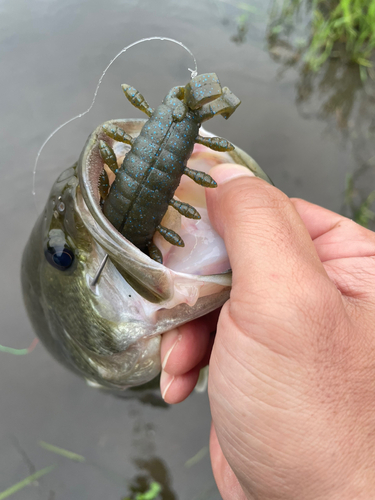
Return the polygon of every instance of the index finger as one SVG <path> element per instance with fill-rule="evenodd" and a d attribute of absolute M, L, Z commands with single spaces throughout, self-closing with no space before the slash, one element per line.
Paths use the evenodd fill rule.
<path fill-rule="evenodd" d="M 300 199 L 291 199 L 291 200 L 308 230 L 321 261 L 326 262 L 331 260 L 344 259 L 352 257 L 370 257 L 375 256 L 375 236 L 374 232 L 367 229 L 354 222 L 354 221 L 327 209 Z"/>

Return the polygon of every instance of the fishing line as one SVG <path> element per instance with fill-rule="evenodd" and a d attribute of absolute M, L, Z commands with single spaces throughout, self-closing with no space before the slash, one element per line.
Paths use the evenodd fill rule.
<path fill-rule="evenodd" d="M 94 105 L 97 97 L 97 95 L 103 79 L 109 69 L 118 58 L 129 49 L 141 43 L 155 40 L 172 42 L 180 46 L 188 52 L 192 57 L 194 61 L 194 69 L 187 68 L 191 73 L 191 78 L 197 76 L 197 62 L 195 57 L 191 50 L 181 42 L 172 38 L 155 36 L 155 37 L 144 38 L 132 43 L 121 50 L 116 55 L 109 63 L 103 72 L 98 81 L 93 97 L 92 101 L 88 109 L 66 121 L 55 129 L 45 140 L 39 150 L 36 157 L 33 170 L 32 193 L 35 207 L 38 213 L 38 207 L 36 199 L 36 176 L 37 168 L 40 156 L 44 148 L 53 136 L 64 127 L 77 119 L 81 118 L 85 115 L 90 112 Z"/>

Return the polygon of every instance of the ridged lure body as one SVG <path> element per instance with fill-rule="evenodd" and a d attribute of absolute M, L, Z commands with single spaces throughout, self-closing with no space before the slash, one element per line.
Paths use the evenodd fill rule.
<path fill-rule="evenodd" d="M 162 219 L 170 205 L 186 217 L 200 219 L 199 214 L 193 206 L 172 198 L 184 173 L 201 185 L 207 187 L 216 187 L 215 181 L 207 174 L 187 168 L 186 164 L 193 151 L 195 143 L 203 144 L 217 151 L 229 151 L 233 149 L 233 145 L 224 139 L 216 137 L 206 138 L 198 136 L 201 123 L 217 114 L 222 114 L 226 119 L 233 113 L 240 103 L 239 99 L 226 88 L 222 88 L 215 73 L 195 76 L 186 86 L 172 88 L 164 99 L 162 104 L 153 110 L 137 90 L 127 85 L 122 86 L 126 96 L 132 104 L 146 113 L 150 117 L 143 127 L 139 136 L 134 139 L 118 127 L 108 124 L 103 126 L 104 132 L 112 139 L 132 145 L 118 170 L 115 152 L 104 141 L 100 141 L 99 148 L 102 159 L 115 174 L 116 178 L 108 192 L 108 178 L 104 170 L 100 182 L 100 192 L 103 199 L 103 212 L 115 228 L 140 249 L 148 252 L 153 259 L 162 262 L 161 251 L 151 242 L 156 230 L 167 240 L 176 246 L 184 246 L 183 241 L 177 233 L 160 225 Z"/>

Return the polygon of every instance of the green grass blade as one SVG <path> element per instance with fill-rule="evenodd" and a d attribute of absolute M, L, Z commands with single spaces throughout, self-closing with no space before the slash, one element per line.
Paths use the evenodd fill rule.
<path fill-rule="evenodd" d="M 12 486 L 6 490 L 0 493 L 0 500 L 4 500 L 31 483 L 46 474 L 52 471 L 56 467 L 55 465 L 51 465 L 27 477 L 21 481 Z"/>
<path fill-rule="evenodd" d="M 33 351 L 33 350 L 36 346 L 38 344 L 39 340 L 35 338 L 27 349 L 18 349 L 4 346 L 0 345 L 0 352 L 3 352 L 15 355 L 24 355 L 28 354 Z"/>
<path fill-rule="evenodd" d="M 298 22 L 298 15 L 302 5 L 310 12 L 311 17 L 308 27 L 310 31 L 303 59 L 312 71 L 318 71 L 330 56 L 341 57 L 344 62 L 350 61 L 356 63 L 360 69 L 362 79 L 366 77 L 365 67 L 371 67 L 371 59 L 375 45 L 375 0 L 273 0 L 273 5 L 269 32 L 277 41 L 290 38 L 295 26 Z M 296 43 L 292 41 L 292 45 L 296 47 Z"/>
<path fill-rule="evenodd" d="M 0 351 L 3 352 L 15 355 L 25 355 L 29 353 L 28 349 L 17 349 L 0 345 Z"/>
<path fill-rule="evenodd" d="M 138 493 L 136 496 L 136 500 L 155 500 L 157 496 L 158 496 L 162 489 L 161 485 L 157 482 L 152 482 L 148 491 L 144 493 Z"/>
<path fill-rule="evenodd" d="M 185 462 L 185 467 L 189 468 L 200 462 L 204 457 L 208 454 L 209 450 L 208 446 L 205 446 L 199 450 L 196 454 Z"/>
<path fill-rule="evenodd" d="M 39 441 L 39 445 L 43 448 L 47 450 L 57 454 L 74 461 L 80 462 L 84 462 L 86 461 L 85 457 L 82 456 L 73 452 L 71 452 L 62 448 L 52 445 L 43 441 Z"/>

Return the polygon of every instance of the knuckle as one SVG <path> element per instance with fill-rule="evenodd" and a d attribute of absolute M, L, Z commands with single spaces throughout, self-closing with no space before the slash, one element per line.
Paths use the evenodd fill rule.
<path fill-rule="evenodd" d="M 274 217 L 280 216 L 280 214 L 288 212 L 292 206 L 288 197 L 275 187 L 259 179 L 249 179 L 249 182 L 244 182 L 243 178 L 237 180 L 235 184 L 230 189 L 226 189 L 222 201 L 222 205 L 226 212 L 235 217 L 241 216 L 245 213 L 270 214 Z"/>

